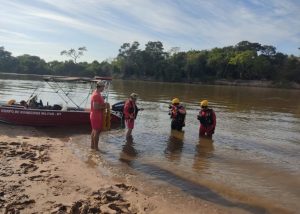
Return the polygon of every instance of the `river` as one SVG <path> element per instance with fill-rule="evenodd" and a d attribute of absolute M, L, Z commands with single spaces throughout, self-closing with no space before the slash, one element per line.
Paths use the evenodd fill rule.
<path fill-rule="evenodd" d="M 124 129 L 117 129 L 101 134 L 100 147 L 101 153 L 91 161 L 91 155 L 89 149 L 89 133 L 80 133 L 72 137 L 72 144 L 70 148 L 88 163 L 116 168 L 122 173 L 136 175 L 128 178 L 134 180 L 155 185 L 161 189 L 167 197 L 173 197 L 178 198 L 188 196 L 205 200 L 227 207 L 237 207 L 242 210 L 252 213 L 296 213 L 300 208 L 300 90 L 294 90 L 229 86 L 178 84 L 114 80 L 109 93 L 109 102 L 112 104 L 126 99 L 131 92 L 139 93 L 138 106 L 145 109 L 139 113 L 133 133 L 133 142 L 126 142 Z M 57 101 L 57 95 L 53 93 L 45 82 L 24 80 L 7 80 L 0 80 L 0 100 L 4 101 L 12 98 L 18 100 L 25 99 L 38 88 L 44 88 L 39 92 L 39 97 L 45 102 L 61 104 Z M 199 101 L 203 99 L 208 99 L 209 106 L 213 108 L 217 116 L 217 127 L 212 140 L 198 138 L 199 122 L 196 117 L 199 110 Z M 168 113 L 168 107 L 173 97 L 178 97 L 187 110 L 186 125 L 182 132 L 170 131 L 170 119 Z M 85 99 L 90 89 L 88 85 L 82 84 L 67 84 L 63 87 L 72 88 L 70 95 L 76 102 L 88 105 L 89 101 Z"/>

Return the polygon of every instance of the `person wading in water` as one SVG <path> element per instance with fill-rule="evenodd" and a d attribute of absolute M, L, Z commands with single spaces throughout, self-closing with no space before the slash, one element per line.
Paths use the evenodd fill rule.
<path fill-rule="evenodd" d="M 169 114 L 172 120 L 171 123 L 171 129 L 180 131 L 183 129 L 181 128 L 185 126 L 185 120 L 186 112 L 185 108 L 181 105 L 179 100 L 178 98 L 174 98 L 172 101 L 172 103 L 169 107 Z"/>
<path fill-rule="evenodd" d="M 132 131 L 134 127 L 134 122 L 137 116 L 138 112 L 139 111 L 144 109 L 142 108 L 139 109 L 136 104 L 137 98 L 138 98 L 138 94 L 134 93 L 132 93 L 128 99 L 126 101 L 124 105 L 124 109 L 123 111 L 125 119 L 125 124 L 127 128 L 126 139 L 128 139 L 132 138 Z"/>
<path fill-rule="evenodd" d="M 212 138 L 212 136 L 214 133 L 216 125 L 216 116 L 214 111 L 213 110 L 213 109 L 208 108 L 208 101 L 206 100 L 202 100 L 200 103 L 201 109 L 199 112 L 198 116 L 197 114 L 197 118 L 200 122 L 199 135 L 199 137 L 205 137 Z"/>

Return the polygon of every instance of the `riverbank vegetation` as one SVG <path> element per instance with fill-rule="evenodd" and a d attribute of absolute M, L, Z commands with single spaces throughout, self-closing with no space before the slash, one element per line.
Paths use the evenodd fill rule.
<path fill-rule="evenodd" d="M 277 51 L 274 46 L 258 44 L 246 41 L 242 41 L 235 45 L 221 48 L 214 48 L 210 50 L 198 50 L 182 51 L 178 48 L 173 48 L 166 52 L 161 41 L 149 41 L 142 50 L 138 42 L 129 43 L 125 43 L 120 47 L 118 55 L 112 60 L 107 60 L 100 62 L 96 60 L 90 63 L 86 62 L 81 62 L 77 63 L 74 59 L 62 62 L 57 60 L 48 62 L 37 56 L 32 56 L 27 54 L 15 57 L 8 51 L 4 47 L 0 47 L 0 72 L 5 73 L 39 74 L 44 75 L 48 74 L 53 75 L 84 76 L 112 76 L 124 79 L 134 79 L 175 82 L 208 82 L 212 83 L 221 80 L 235 81 L 240 80 L 244 81 L 257 80 L 286 83 L 293 82 L 300 83 L 300 58 L 292 55 L 287 55 Z"/>

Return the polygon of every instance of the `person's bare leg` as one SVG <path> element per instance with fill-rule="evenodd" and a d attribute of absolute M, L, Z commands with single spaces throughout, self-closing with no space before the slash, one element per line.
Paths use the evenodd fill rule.
<path fill-rule="evenodd" d="M 126 137 L 127 139 L 132 137 L 132 129 L 128 128 L 126 135 Z"/>
<path fill-rule="evenodd" d="M 94 149 L 95 147 L 95 130 L 93 129 L 91 133 L 91 149 Z"/>
<path fill-rule="evenodd" d="M 99 150 L 98 146 L 99 142 L 100 131 L 96 131 L 95 134 L 94 148 L 94 149 L 98 151 Z"/>

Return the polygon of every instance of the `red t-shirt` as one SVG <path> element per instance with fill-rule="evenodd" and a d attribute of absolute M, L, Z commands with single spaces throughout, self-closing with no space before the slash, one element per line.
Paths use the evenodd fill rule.
<path fill-rule="evenodd" d="M 101 117 L 102 115 L 102 110 L 98 109 L 94 109 L 94 105 L 92 104 L 97 103 L 100 105 L 104 104 L 104 100 L 102 96 L 101 97 L 101 93 L 97 92 L 97 90 L 95 90 L 92 95 L 91 98 L 91 114 L 90 112 L 91 118 L 97 117 Z"/>

